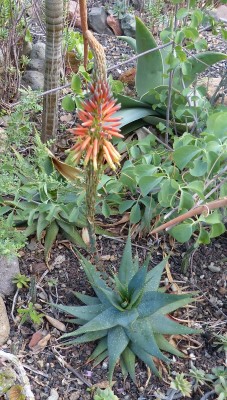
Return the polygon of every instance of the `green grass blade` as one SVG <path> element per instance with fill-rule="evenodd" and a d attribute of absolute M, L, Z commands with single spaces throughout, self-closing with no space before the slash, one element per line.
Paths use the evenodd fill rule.
<path fill-rule="evenodd" d="M 46 263 L 48 263 L 49 255 L 52 247 L 56 239 L 59 229 L 59 227 L 55 220 L 49 225 L 49 226 L 46 232 L 46 234 L 44 244 L 44 255 Z"/>

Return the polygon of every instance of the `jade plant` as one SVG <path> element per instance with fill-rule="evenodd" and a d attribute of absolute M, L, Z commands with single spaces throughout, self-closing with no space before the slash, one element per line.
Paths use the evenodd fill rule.
<path fill-rule="evenodd" d="M 137 54 L 146 53 L 138 58 L 137 62 L 135 82 L 135 87 L 137 94 L 137 98 L 132 98 L 121 94 L 117 96 L 118 100 L 121 104 L 121 111 L 115 114 L 122 116 L 121 126 L 123 133 L 127 133 L 145 125 L 149 125 L 158 126 L 159 130 L 164 130 L 167 125 L 167 119 L 170 118 L 170 127 L 175 128 L 175 131 L 182 132 L 189 131 L 195 122 L 203 127 L 207 117 L 210 105 L 204 94 L 204 88 L 195 86 L 198 74 L 202 73 L 210 66 L 227 59 L 227 55 L 221 52 L 207 51 L 201 51 L 196 54 L 190 55 L 192 44 L 197 51 L 197 42 L 201 44 L 199 36 L 198 26 L 192 28 L 186 27 L 175 30 L 171 27 L 161 33 L 161 38 L 163 43 L 159 47 L 150 31 L 140 19 L 136 17 L 136 38 L 126 37 L 119 37 L 128 43 Z M 188 46 L 183 45 L 187 39 L 190 42 Z M 202 50 L 206 50 L 206 44 L 202 42 L 203 43 Z M 201 17 L 199 22 L 202 23 Z"/>
<path fill-rule="evenodd" d="M 198 333 L 199 331 L 177 323 L 169 313 L 193 301 L 193 296 L 189 294 L 178 295 L 165 293 L 159 289 L 161 276 L 168 259 L 165 259 L 148 272 L 149 257 L 140 268 L 137 258 L 133 259 L 130 236 L 128 237 L 118 273 L 105 282 L 95 267 L 83 256 L 79 255 L 82 266 L 95 293 L 95 297 L 75 292 L 76 297 L 83 302 L 85 306 L 73 306 L 55 305 L 58 309 L 75 317 L 71 321 L 81 326 L 74 331 L 66 334 L 61 339 L 66 339 L 65 344 L 76 344 L 99 340 L 98 344 L 89 359 L 96 365 L 109 357 L 109 381 L 112 382 L 113 372 L 119 359 L 124 378 L 129 374 L 134 382 L 136 381 L 135 372 L 136 357 L 142 360 L 158 377 L 159 373 L 155 365 L 154 358 L 167 362 L 171 361 L 161 351 L 168 352 L 177 356 L 184 356 L 181 352 L 170 344 L 165 335 Z"/>

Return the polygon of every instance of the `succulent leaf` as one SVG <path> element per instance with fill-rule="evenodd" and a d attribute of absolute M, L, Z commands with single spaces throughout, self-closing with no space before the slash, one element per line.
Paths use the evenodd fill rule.
<path fill-rule="evenodd" d="M 129 374 L 134 383 L 136 382 L 135 371 L 135 355 L 129 347 L 130 346 L 127 346 L 120 356 L 120 361 L 127 374 Z M 124 377 L 126 378 L 127 375 L 123 373 Z"/>
<path fill-rule="evenodd" d="M 90 321 L 90 320 L 98 315 L 105 310 L 105 307 L 102 303 L 88 306 L 72 306 L 56 305 L 56 309 L 57 308 L 62 311 L 66 312 L 69 314 L 82 319 L 86 321 Z"/>
<path fill-rule="evenodd" d="M 135 304 L 141 297 L 144 291 L 146 277 L 147 271 L 147 267 L 146 265 L 139 269 L 138 271 L 132 278 L 129 283 L 128 288 L 128 290 L 130 298 L 130 303 L 128 308 L 132 308 Z"/>
<path fill-rule="evenodd" d="M 168 362 L 169 361 L 167 357 L 162 354 L 158 346 L 157 345 L 154 335 L 152 331 L 152 326 L 148 318 L 143 318 L 145 319 L 140 319 L 136 321 L 136 322 L 131 329 L 126 329 L 126 333 L 131 341 L 131 342 L 136 344 L 140 346 L 145 352 L 162 360 L 166 362 Z"/>
<path fill-rule="evenodd" d="M 97 357 L 96 358 L 93 363 L 93 368 L 100 364 L 103 361 L 108 357 L 108 350 L 106 350 Z"/>
<path fill-rule="evenodd" d="M 160 284 L 161 276 L 168 260 L 168 258 L 165 258 L 156 266 L 150 271 L 147 274 L 145 287 L 145 291 L 153 291 L 158 289 Z"/>
<path fill-rule="evenodd" d="M 139 345 L 134 343 L 130 343 L 130 348 L 134 354 L 146 364 L 152 371 L 156 376 L 160 377 L 160 374 L 156 367 L 152 358 L 152 356 L 142 349 Z"/>
<path fill-rule="evenodd" d="M 133 262 L 131 244 L 131 240 L 130 236 L 128 236 L 125 248 L 123 254 L 119 269 L 118 276 L 119 279 L 122 284 L 128 285 L 129 281 L 130 281 L 137 271 L 136 268 L 136 264 Z"/>
<path fill-rule="evenodd" d="M 101 277 L 92 264 L 80 255 L 81 262 L 88 279 L 94 290 L 97 297 L 84 295 L 77 292 L 75 294 L 77 298 L 86 304 L 85 306 L 56 306 L 61 310 L 77 317 L 73 321 L 81 325 L 78 329 L 63 336 L 63 338 L 75 337 L 65 343 L 82 343 L 99 340 L 98 344 L 89 359 L 95 366 L 109 356 L 109 378 L 111 382 L 116 363 L 119 359 L 124 377 L 129 374 L 135 383 L 135 356 L 139 358 L 150 367 L 154 374 L 160 376 L 154 362 L 153 357 L 169 362 L 168 358 L 163 354 L 162 350 L 174 355 L 184 357 L 183 353 L 170 344 L 164 335 L 200 333 L 199 330 L 189 328 L 176 322 L 167 314 L 193 301 L 193 294 L 167 294 L 159 287 L 162 274 L 168 259 L 166 258 L 150 271 L 147 273 L 148 261 L 147 259 L 139 269 L 138 260 L 133 261 L 130 236 L 128 237 L 118 275 L 113 276 L 111 286 L 115 283 L 115 290 L 110 289 L 108 285 Z"/>
<path fill-rule="evenodd" d="M 197 329 L 193 329 L 183 325 L 177 323 L 168 317 L 164 316 L 160 314 L 156 313 L 150 317 L 150 319 L 153 329 L 154 333 L 167 334 L 198 334 L 200 331 Z"/>
<path fill-rule="evenodd" d="M 167 314 L 167 313 L 176 309 L 188 303 L 192 299 L 187 295 L 182 295 L 166 294 L 159 292 L 152 291 L 144 293 L 142 300 L 138 306 L 138 312 L 140 317 L 147 317 L 157 312 L 158 311 L 163 314 Z"/>
<path fill-rule="evenodd" d="M 108 331 L 106 330 L 102 330 L 104 331 L 90 332 L 86 333 L 81 336 L 75 338 L 69 341 L 65 342 L 68 346 L 68 344 L 84 343 L 93 341 L 97 340 L 106 336 Z M 73 332 L 71 332 L 62 336 L 62 338 L 70 337 L 71 336 L 75 336 L 75 331 Z"/>
<path fill-rule="evenodd" d="M 108 335 L 108 339 L 109 361 L 109 380 L 111 383 L 112 379 L 114 370 L 116 364 L 122 353 L 126 348 L 129 342 L 129 339 L 124 330 L 121 326 L 117 326 L 109 330 Z"/>
<path fill-rule="evenodd" d="M 87 305 L 89 305 L 100 304 L 100 300 L 96 297 L 83 294 L 79 292 L 73 292 L 76 297 L 82 302 Z"/>
<path fill-rule="evenodd" d="M 103 337 L 99 342 L 95 349 L 92 353 L 88 360 L 89 362 L 94 360 L 101 354 L 105 351 L 106 351 L 108 346 L 107 343 L 107 336 L 105 337 Z"/>
<path fill-rule="evenodd" d="M 103 279 L 101 279 L 100 274 L 90 262 L 78 252 L 78 254 L 84 270 L 90 283 L 98 298 L 102 303 L 108 306 L 111 304 L 107 299 L 106 296 L 101 289 L 102 288 L 103 289 L 110 290 Z"/>
<path fill-rule="evenodd" d="M 163 335 L 157 334 L 159 335 L 154 335 L 155 337 L 156 342 L 160 349 L 164 351 L 169 352 L 171 354 L 175 355 L 179 357 L 185 357 L 184 353 L 181 352 L 168 342 Z"/>

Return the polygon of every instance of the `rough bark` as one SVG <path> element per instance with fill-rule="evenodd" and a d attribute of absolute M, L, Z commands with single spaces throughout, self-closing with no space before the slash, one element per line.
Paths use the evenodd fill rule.
<path fill-rule="evenodd" d="M 62 43 L 63 21 L 63 0 L 45 0 L 46 31 L 46 43 L 45 66 L 44 91 L 47 91 L 57 87 L 60 85 L 60 74 L 62 62 Z M 45 142 L 56 137 L 58 124 L 58 92 L 56 91 L 45 95 L 43 101 L 42 133 L 41 138 L 43 142 Z"/>

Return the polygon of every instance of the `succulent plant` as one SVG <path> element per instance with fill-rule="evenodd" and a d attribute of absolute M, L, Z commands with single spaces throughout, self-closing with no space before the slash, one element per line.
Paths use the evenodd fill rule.
<path fill-rule="evenodd" d="M 94 396 L 94 400 L 119 400 L 119 398 L 118 397 L 114 395 L 113 391 L 109 388 L 107 388 L 104 390 L 98 388 Z"/>
<path fill-rule="evenodd" d="M 84 343 L 98 340 L 98 344 L 89 359 L 96 365 L 109 357 L 109 379 L 111 383 L 115 365 L 119 359 L 124 378 L 129 374 L 135 383 L 135 358 L 139 357 L 156 375 L 160 375 L 154 363 L 153 357 L 167 362 L 171 361 L 160 350 L 164 350 L 177 356 L 185 356 L 181 352 L 169 343 L 165 336 L 175 334 L 185 334 L 198 333 L 199 331 L 179 324 L 169 317 L 169 313 L 193 301 L 193 296 L 188 294 L 167 294 L 159 290 L 160 279 L 167 260 L 165 259 L 148 272 L 149 258 L 144 262 L 143 266 L 139 268 L 138 258 L 132 259 L 131 239 L 128 237 L 118 273 L 108 280 L 108 284 L 102 279 L 101 275 L 87 259 L 80 255 L 80 261 L 96 296 L 90 296 L 75 292 L 76 297 L 83 302 L 86 306 L 73 306 L 55 305 L 59 309 L 76 317 L 71 321 L 81 326 L 75 331 L 65 334 L 62 338 L 72 338 L 66 344 Z"/>

